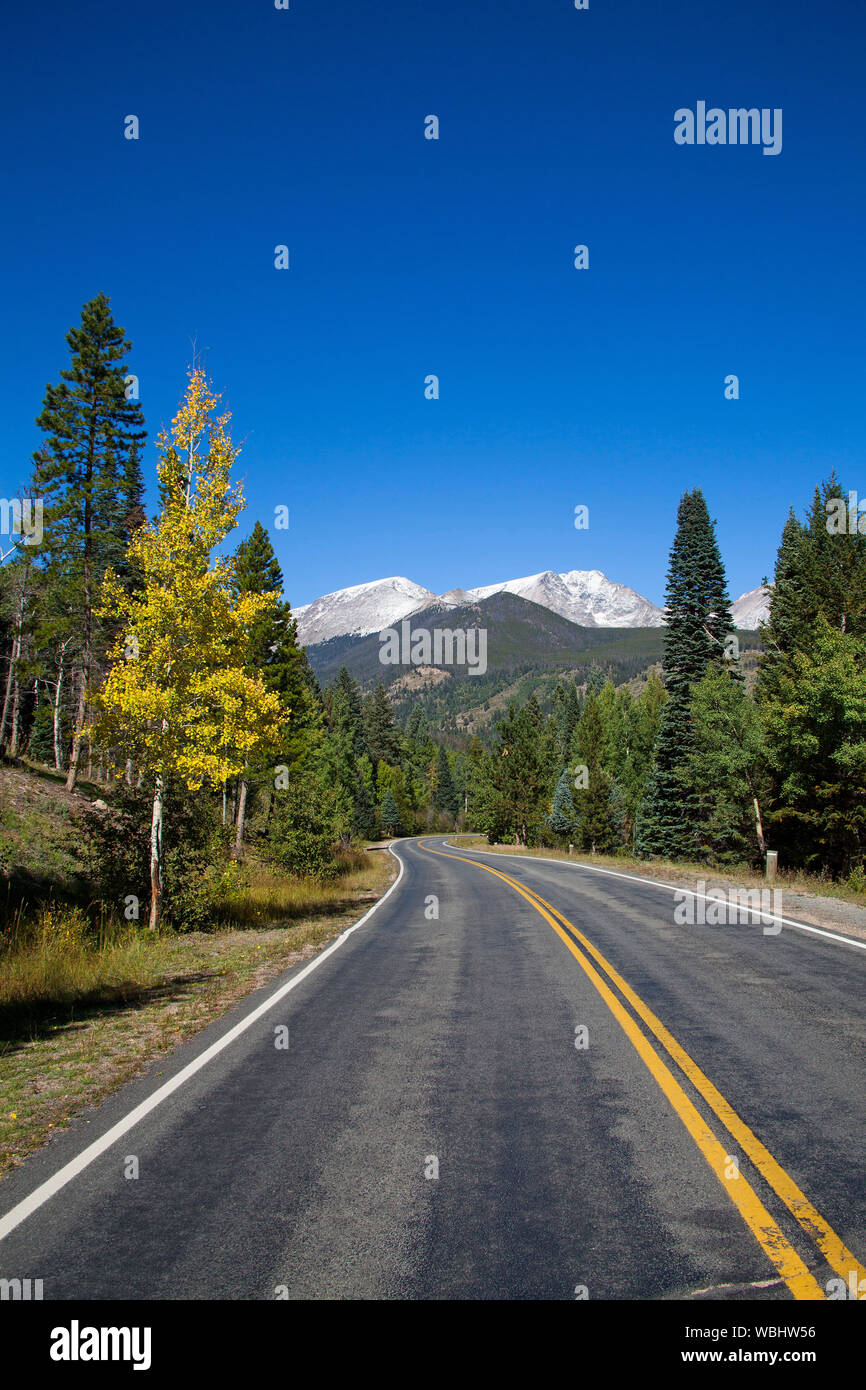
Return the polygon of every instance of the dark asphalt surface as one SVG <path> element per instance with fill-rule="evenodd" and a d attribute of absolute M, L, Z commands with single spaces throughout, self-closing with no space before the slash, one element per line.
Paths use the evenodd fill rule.
<path fill-rule="evenodd" d="M 274 1299 L 278 1291 L 303 1299 L 573 1299 L 580 1284 L 591 1299 L 730 1298 L 792 1298 L 612 1013 L 551 927 L 513 888 L 473 865 L 428 854 L 417 840 L 396 845 L 405 872 L 386 902 L 303 982 L 0 1242 L 0 1277 L 43 1278 L 45 1299 Z M 861 1260 L 866 1256 L 864 1141 L 866 1133 L 866 951 L 784 928 L 778 936 L 763 935 L 760 925 L 677 926 L 669 890 L 563 864 L 470 854 L 540 892 L 590 938 L 681 1043 Z M 291 971 L 154 1066 L 13 1173 L 0 1187 L 0 1212 L 4 1214 L 275 991 Z M 823 1287 L 832 1273 L 769 1188 L 745 1162 L 741 1169 Z M 727 1136 L 687 1082 L 677 1077 L 725 1144 Z M 574 1048 L 576 1024 L 589 1029 L 589 1049 Z M 439 919 L 425 917 L 427 895 L 439 897 Z M 274 1046 L 278 1025 L 289 1027 L 289 1049 Z M 127 1156 L 138 1158 L 139 1178 L 124 1178 Z"/>

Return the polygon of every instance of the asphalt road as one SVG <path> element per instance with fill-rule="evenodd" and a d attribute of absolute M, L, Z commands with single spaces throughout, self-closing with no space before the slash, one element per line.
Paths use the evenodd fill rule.
<path fill-rule="evenodd" d="M 570 865 L 453 851 L 440 836 L 396 845 L 404 871 L 385 901 L 330 954 L 271 983 L 114 1096 L 12 1174 L 0 1188 L 0 1277 L 43 1279 L 44 1299 L 550 1299 L 815 1298 L 850 1265 L 866 1278 L 863 1139 L 866 1132 L 866 950 L 789 927 L 767 935 L 758 921 L 714 926 L 677 925 L 671 891 Z M 88 1163 L 80 1155 L 188 1068 L 192 1073 Z M 258 1010 L 262 1011 L 195 1071 L 190 1066 Z M 526 895 L 530 889 L 563 915 L 581 937 Z M 268 1009 L 260 1007 L 302 972 L 302 980 Z"/>

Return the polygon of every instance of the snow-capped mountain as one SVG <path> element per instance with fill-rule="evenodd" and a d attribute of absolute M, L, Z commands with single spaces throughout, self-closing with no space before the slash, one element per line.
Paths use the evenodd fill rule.
<path fill-rule="evenodd" d="M 561 574 L 550 571 L 467 590 L 457 587 L 440 596 L 404 577 L 397 576 L 352 586 L 323 596 L 294 610 L 300 643 L 311 646 L 337 636 L 363 636 L 380 631 L 435 603 L 447 607 L 478 601 L 503 592 L 515 594 L 584 627 L 663 627 L 664 611 L 627 586 L 608 579 L 602 572 L 576 570 Z M 754 631 L 769 615 L 770 588 L 759 587 L 741 595 L 731 606 L 736 628 Z"/>
<path fill-rule="evenodd" d="M 561 574 L 549 571 L 467 591 L 470 599 L 482 599 L 503 591 L 512 593 L 545 607 L 582 626 L 589 627 L 655 627 L 664 625 L 663 611 L 629 587 L 609 580 L 603 573 L 597 570 L 584 571 L 575 570 Z"/>
<path fill-rule="evenodd" d="M 436 599 L 435 594 L 403 577 L 392 577 L 348 587 L 323 596 L 292 611 L 298 623 L 298 637 L 302 645 L 313 645 L 337 636 L 350 635 L 364 636 L 390 626 Z"/>
<path fill-rule="evenodd" d="M 769 614 L 769 605 L 772 594 L 771 588 L 760 586 L 743 594 L 732 603 L 731 610 L 736 628 L 746 630 L 757 630 L 761 622 L 767 621 Z"/>
<path fill-rule="evenodd" d="M 479 600 L 501 592 L 510 592 L 547 608 L 584 627 L 653 627 L 663 625 L 663 612 L 627 586 L 610 581 L 600 571 L 573 571 L 560 575 L 552 571 L 469 590 L 455 588 L 440 596 L 404 577 L 393 577 L 353 586 L 323 596 L 294 610 L 300 643 L 311 646 L 334 637 L 349 635 L 362 636 L 377 632 L 436 602 L 446 607 Z"/>
<path fill-rule="evenodd" d="M 663 627 L 664 611 L 627 586 L 610 580 L 599 570 L 575 570 L 561 574 L 551 571 L 467 590 L 457 587 L 440 596 L 404 577 L 397 576 L 352 586 L 323 596 L 294 610 L 300 643 L 311 646 L 337 636 L 365 636 L 391 626 L 434 603 L 447 607 L 485 599 L 501 592 L 509 592 L 548 609 L 583 627 Z M 746 592 L 732 603 L 732 614 L 736 628 L 753 631 L 768 618 L 771 589 L 761 586 Z"/>

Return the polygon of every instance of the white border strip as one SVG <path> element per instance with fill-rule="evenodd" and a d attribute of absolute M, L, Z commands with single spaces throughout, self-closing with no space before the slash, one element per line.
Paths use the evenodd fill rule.
<path fill-rule="evenodd" d="M 667 889 L 675 893 L 687 893 L 708 902 L 719 902 L 718 898 L 666 883 L 659 880 L 611 870 L 578 862 L 570 863 L 565 860 L 552 859 L 544 857 L 482 851 L 456 845 L 446 839 L 445 844 L 456 851 L 465 848 L 465 852 L 498 859 L 511 857 L 519 861 L 526 860 L 601 873 L 628 881 Z M 866 951 L 866 942 L 797 921 L 760 909 L 751 910 L 744 907 L 737 910 L 750 911 L 762 921 L 768 918 L 803 931 Z"/>
<path fill-rule="evenodd" d="M 0 1221 L 0 1241 L 6 1236 L 194 1075 L 218 1055 L 312 973 L 355 932 L 364 925 L 399 885 L 404 871 L 404 863 L 389 844 L 388 848 L 400 865 L 400 871 L 394 882 L 383 895 L 358 921 L 348 928 L 312 961 L 260 1005 L 113 1126 L 13 1208 Z"/>

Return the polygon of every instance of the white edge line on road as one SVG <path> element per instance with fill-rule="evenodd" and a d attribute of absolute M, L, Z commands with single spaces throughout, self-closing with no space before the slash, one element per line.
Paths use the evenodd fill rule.
<path fill-rule="evenodd" d="M 686 888 L 668 884 L 663 881 L 611 870 L 582 863 L 551 859 L 541 856 L 531 856 L 475 850 L 467 847 L 464 852 L 498 859 L 511 857 L 519 861 L 527 860 L 605 874 L 629 881 L 667 889 L 675 893 L 685 893 L 708 902 L 718 902 L 718 899 Z M 866 942 L 810 925 L 766 911 L 755 909 L 753 913 L 762 921 L 769 919 L 783 923 L 799 930 L 866 951 Z M 464 848 L 446 840 L 445 844 L 456 851 Z"/>
<path fill-rule="evenodd" d="M 0 1221 L 0 1241 L 5 1237 L 167 1098 L 227 1047 L 304 980 L 372 916 L 398 886 L 403 876 L 404 863 L 389 844 L 388 848 L 400 865 L 399 875 L 378 901 L 355 923 L 347 929 L 300 972 L 279 988 L 260 1005 L 113 1126 L 8 1212 Z"/>

